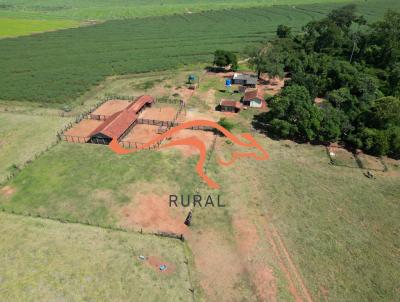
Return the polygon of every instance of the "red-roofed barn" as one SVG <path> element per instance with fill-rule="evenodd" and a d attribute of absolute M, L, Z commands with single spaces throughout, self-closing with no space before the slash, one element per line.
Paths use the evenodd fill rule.
<path fill-rule="evenodd" d="M 154 101 L 154 98 L 150 96 L 145 95 L 139 97 L 131 104 L 125 109 L 119 112 L 115 113 L 106 119 L 105 122 L 95 129 L 91 134 L 90 142 L 94 143 L 109 144 L 113 138 L 119 139 L 122 137 L 136 124 L 138 115 L 145 106 L 151 106 Z"/>

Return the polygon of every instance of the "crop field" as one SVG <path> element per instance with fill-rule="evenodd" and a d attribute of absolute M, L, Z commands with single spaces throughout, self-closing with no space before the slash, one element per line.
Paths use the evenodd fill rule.
<path fill-rule="evenodd" d="M 282 6 L 205 12 L 205 13 L 156 17 L 141 19 L 111 21 L 91 26 L 46 33 L 14 39 L 4 39 L 0 41 L 0 63 L 2 67 L 0 78 L 2 85 L 0 92 L 0 100 L 34 101 L 49 104 L 72 104 L 75 99 L 109 76 L 141 72 L 164 70 L 191 63 L 211 61 L 211 55 L 217 47 L 240 52 L 248 46 L 273 36 L 278 24 L 284 23 L 297 29 L 310 20 L 320 18 L 338 4 L 315 4 L 302 6 Z M 400 7 L 400 2 L 392 0 L 360 2 L 360 13 L 365 14 L 370 21 L 380 16 L 389 8 Z"/>
<path fill-rule="evenodd" d="M 71 20 L 36 20 L 28 19 L 6 18 L 0 18 L 0 38 L 9 37 L 19 36 L 42 32 L 74 27 L 79 26 L 79 22 Z"/>
<path fill-rule="evenodd" d="M 188 0 L 166 0 L 162 2 L 155 0 L 149 0 L 145 1 L 137 0 L 117 0 L 112 2 L 105 0 L 55 0 L 51 1 L 41 0 L 37 1 L 25 0 L 19 0 L 15 1 L 7 0 L 0 0 L 0 16 L 18 16 L 30 18 L 41 18 L 53 19 L 58 18 L 84 20 L 89 19 L 104 20 L 130 18 L 138 18 L 150 16 L 154 16 L 167 15 L 177 13 L 186 13 L 188 14 L 201 11 L 260 6 L 305 4 L 318 2 L 325 3 L 332 3 L 345 2 L 345 0 L 261 0 L 257 1 L 253 0 L 204 0 L 200 1 Z"/>
<path fill-rule="evenodd" d="M 0 213 L 0 300 L 5 301 L 129 301 L 191 301 L 187 267 L 183 260 L 185 256 L 182 244 L 176 240 L 134 233 L 128 233 L 75 224 L 66 224 L 49 220 Z M 168 264 L 167 271 L 161 273 L 156 265 L 158 261 Z M 140 255 L 147 256 L 148 260 L 139 260 Z"/>
<path fill-rule="evenodd" d="M 4 181 L 6 177 L 16 169 L 19 169 L 26 161 L 34 159 L 35 154 L 38 154 L 55 142 L 57 131 L 61 129 L 68 121 L 68 119 L 55 116 L 45 116 L 21 114 L 9 113 L 0 113 L 0 182 Z"/>

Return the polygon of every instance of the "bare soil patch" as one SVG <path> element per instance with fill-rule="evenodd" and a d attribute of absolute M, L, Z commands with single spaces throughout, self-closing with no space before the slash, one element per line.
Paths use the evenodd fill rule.
<path fill-rule="evenodd" d="M 141 124 L 136 124 L 132 129 L 124 138 L 123 141 L 132 142 L 146 143 L 150 140 L 156 137 L 160 136 L 160 134 L 157 134 L 157 130 L 160 126 Z"/>
<path fill-rule="evenodd" d="M 263 89 L 265 93 L 267 93 L 271 95 L 275 95 L 279 93 L 282 89 L 284 86 L 285 80 L 287 80 L 290 78 L 283 78 L 285 79 L 277 78 L 272 78 L 267 74 L 263 74 L 261 78 L 261 81 L 259 85 L 258 83 L 258 88 Z"/>
<path fill-rule="evenodd" d="M 191 137 L 195 137 L 197 138 L 205 144 L 207 150 L 211 147 L 214 136 L 213 132 L 208 131 L 194 130 L 182 130 L 177 133 L 173 135 L 171 141 L 175 141 L 181 139 Z M 177 149 L 186 157 L 199 154 L 199 152 L 197 148 L 192 146 L 182 145 L 180 146 L 173 146 L 174 149 Z"/>
<path fill-rule="evenodd" d="M 363 168 L 378 171 L 383 171 L 386 169 L 385 168 L 380 158 L 369 155 L 362 153 L 360 153 L 357 155 L 362 164 Z"/>
<path fill-rule="evenodd" d="M 151 232 L 166 232 L 186 235 L 189 231 L 186 225 L 183 224 L 187 213 L 181 208 L 178 209 L 169 207 L 169 196 L 160 196 L 153 194 L 136 194 L 132 202 L 120 210 L 120 223 L 123 227 L 132 228 L 136 230 L 140 229 Z"/>
<path fill-rule="evenodd" d="M 0 194 L 7 197 L 13 195 L 15 193 L 16 189 L 10 186 L 6 186 L 4 187 L 0 190 Z"/>
<path fill-rule="evenodd" d="M 277 301 L 277 289 L 276 280 L 271 269 L 264 264 L 258 257 L 263 251 L 257 246 L 260 239 L 255 224 L 242 217 L 234 216 L 233 225 L 235 230 L 237 247 L 242 256 L 243 262 L 247 270 L 251 280 L 255 288 L 257 296 L 260 301 Z"/>
<path fill-rule="evenodd" d="M 243 282 L 245 270 L 235 249 L 225 237 L 225 236 L 212 229 L 203 229 L 202 231 L 195 234 L 188 239 L 193 252 L 196 270 L 198 273 L 200 284 L 205 293 L 207 301 L 241 301 L 243 294 L 237 285 Z"/>
<path fill-rule="evenodd" d="M 202 120 L 217 121 L 218 119 L 217 117 L 218 113 L 212 112 L 211 114 L 210 112 L 204 113 L 194 110 L 190 109 L 186 111 L 186 121 L 197 120 Z"/>
<path fill-rule="evenodd" d="M 172 121 L 176 114 L 177 110 L 176 108 L 172 107 L 151 107 L 144 110 L 143 110 L 139 116 L 139 118 L 145 119 L 149 119 L 165 121 Z"/>
<path fill-rule="evenodd" d="M 179 94 L 180 97 L 185 101 L 186 101 L 191 98 L 195 91 L 196 90 L 189 89 L 189 88 L 185 86 L 183 87 L 178 87 L 180 88 L 174 87 L 173 90 L 173 94 Z"/>
<path fill-rule="evenodd" d="M 92 113 L 94 115 L 105 115 L 106 117 L 123 110 L 128 107 L 131 102 L 127 100 L 109 100 L 103 104 Z"/>
<path fill-rule="evenodd" d="M 103 121 L 97 120 L 85 119 L 80 122 L 67 131 L 66 130 L 65 135 L 69 136 L 84 137 L 86 142 L 88 140 L 90 135 L 97 127 L 103 123 Z"/>

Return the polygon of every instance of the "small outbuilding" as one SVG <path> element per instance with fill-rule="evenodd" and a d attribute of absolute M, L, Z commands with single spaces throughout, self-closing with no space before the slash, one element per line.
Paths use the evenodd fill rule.
<path fill-rule="evenodd" d="M 256 75 L 248 74 L 234 73 L 232 80 L 232 84 L 243 85 L 241 86 L 251 87 L 255 88 L 257 84 L 257 77 Z"/>
<path fill-rule="evenodd" d="M 264 94 L 262 90 L 246 90 L 246 91 L 242 99 L 242 104 L 245 106 L 257 108 L 266 108 L 267 106 L 266 102 L 264 98 Z"/>
<path fill-rule="evenodd" d="M 232 100 L 222 99 L 220 102 L 219 107 L 220 111 L 227 112 L 232 112 L 236 113 L 240 111 L 241 107 L 241 103 L 237 101 Z"/>

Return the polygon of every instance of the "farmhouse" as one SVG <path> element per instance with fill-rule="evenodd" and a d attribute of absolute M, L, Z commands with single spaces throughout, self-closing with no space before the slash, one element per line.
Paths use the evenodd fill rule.
<path fill-rule="evenodd" d="M 236 112 L 240 111 L 241 107 L 241 106 L 240 102 L 232 100 L 223 99 L 220 101 L 219 108 L 220 110 L 224 112 Z"/>
<path fill-rule="evenodd" d="M 131 129 L 135 125 L 137 121 L 138 115 L 146 106 L 151 106 L 154 102 L 154 98 L 150 96 L 145 95 L 138 98 L 125 109 L 119 112 L 115 113 L 108 118 L 98 127 L 91 133 L 89 142 L 94 143 L 109 144 L 113 138 L 119 139 Z"/>
<path fill-rule="evenodd" d="M 247 106 L 257 108 L 266 108 L 266 102 L 264 98 L 264 95 L 262 90 L 246 90 L 246 91 L 242 99 L 242 102 L 244 106 Z"/>
<path fill-rule="evenodd" d="M 255 75 L 246 74 L 234 73 L 232 80 L 232 84 L 236 84 L 245 86 L 250 87 L 256 87 L 257 81 L 257 76 Z"/>

